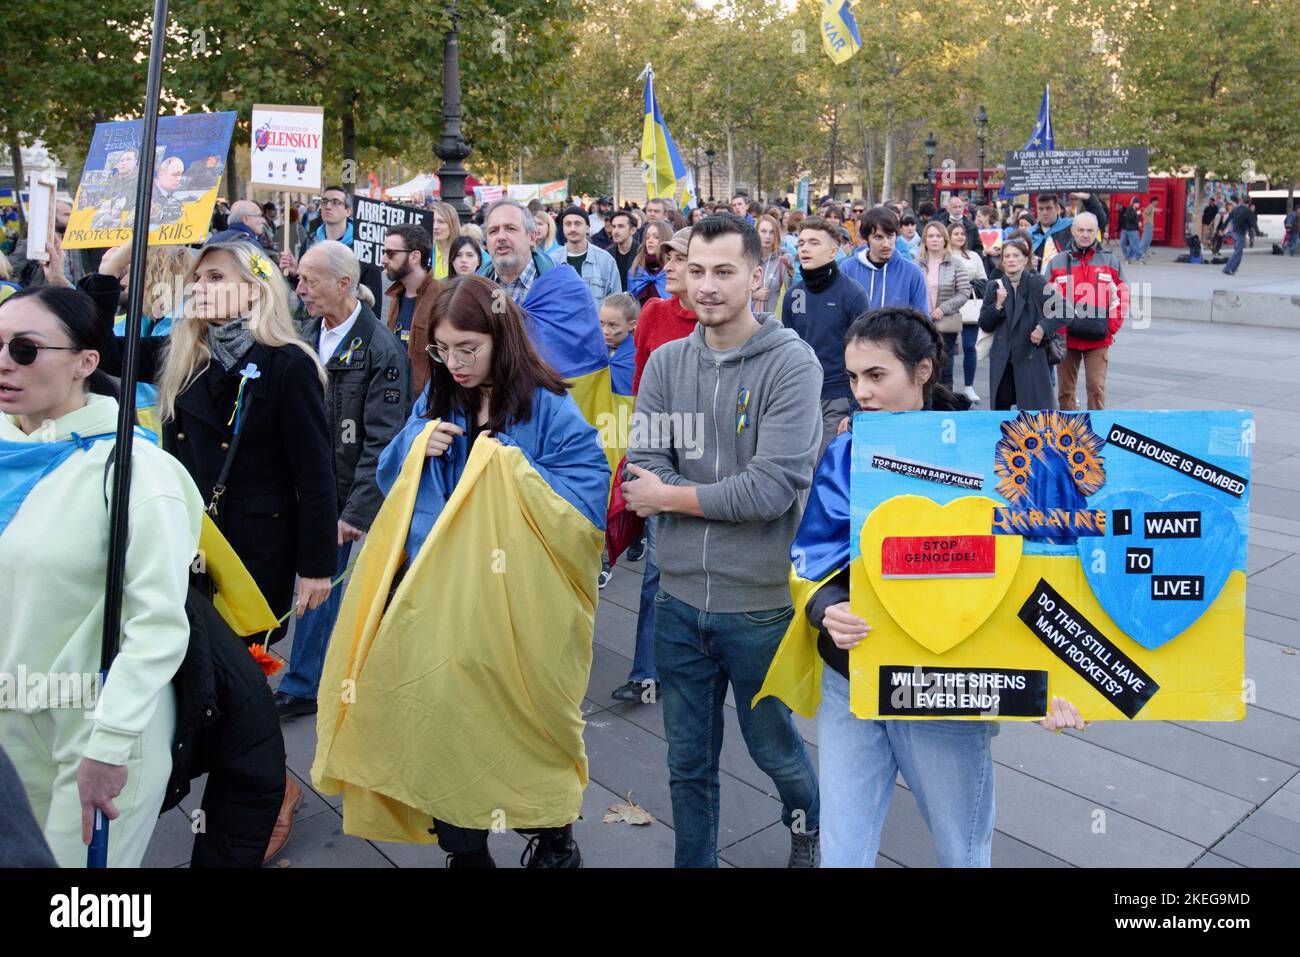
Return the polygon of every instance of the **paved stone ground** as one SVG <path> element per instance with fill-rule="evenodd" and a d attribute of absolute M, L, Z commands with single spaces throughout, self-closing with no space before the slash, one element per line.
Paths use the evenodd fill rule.
<path fill-rule="evenodd" d="M 1251 498 L 1246 668 L 1257 694 L 1243 723 L 1099 722 L 1083 733 L 1048 734 L 1035 726 L 1009 722 L 994 740 L 997 783 L 997 827 L 993 849 L 993 866 L 1192 867 L 1300 866 L 1300 656 L 1293 651 L 1300 643 L 1300 415 L 1294 398 L 1300 347 L 1300 331 L 1157 320 L 1149 328 L 1123 333 L 1112 353 L 1108 404 L 1117 409 L 1251 408 L 1258 427 Z M 660 706 L 614 703 L 608 693 L 626 680 L 633 651 L 640 565 L 621 566 L 600 598 L 590 690 L 584 706 L 591 781 L 575 832 L 589 867 L 664 867 L 672 864 L 673 837 Z M 274 865 L 300 867 L 441 867 L 444 856 L 438 849 L 362 841 L 342 834 L 338 799 L 320 797 L 308 785 L 316 733 L 312 718 L 298 718 L 283 724 L 290 766 L 308 793 L 290 841 Z M 784 866 L 789 842 L 770 783 L 749 759 L 730 706 L 722 755 L 721 860 L 730 866 Z M 900 782 L 885 827 L 879 863 L 883 866 L 933 866 L 937 859 L 914 800 Z M 187 861 L 191 838 L 187 813 L 200 801 L 198 786 L 182 807 L 163 816 L 146 858 L 147 866 L 176 867 Z M 604 811 L 628 792 L 657 819 L 648 827 L 601 824 Z M 500 866 L 516 866 L 525 842 L 510 832 L 491 839 Z M 816 724 L 796 719 L 815 756 Z M 1106 833 L 1093 833 L 1097 810 L 1105 811 Z M 988 373 L 981 367 L 975 385 L 985 394 Z"/>

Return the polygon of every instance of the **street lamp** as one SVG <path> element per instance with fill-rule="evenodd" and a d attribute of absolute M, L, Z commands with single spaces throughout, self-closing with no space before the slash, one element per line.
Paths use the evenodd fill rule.
<path fill-rule="evenodd" d="M 707 148 L 705 152 L 708 164 L 709 172 L 709 203 L 715 202 L 714 191 L 713 169 L 714 165 L 715 151 L 711 148 Z"/>
<path fill-rule="evenodd" d="M 988 115 L 985 108 L 981 103 L 978 108 L 975 120 L 977 127 L 977 139 L 979 146 L 979 170 L 978 177 L 979 201 L 982 205 L 985 201 L 985 151 L 986 129 L 988 122 Z"/>
<path fill-rule="evenodd" d="M 933 160 L 936 154 L 938 142 L 932 131 L 924 142 L 924 151 L 926 159 L 926 179 L 927 183 L 931 181 L 932 177 L 932 166 Z"/>
<path fill-rule="evenodd" d="M 460 85 L 457 23 L 460 17 L 454 0 L 450 0 L 449 11 L 451 24 L 444 41 L 443 116 L 443 132 L 433 151 L 444 163 L 438 171 L 442 201 L 450 204 L 455 209 L 462 225 L 470 220 L 471 213 L 465 198 L 465 181 L 468 174 L 462 162 L 472 152 L 460 133 Z"/>

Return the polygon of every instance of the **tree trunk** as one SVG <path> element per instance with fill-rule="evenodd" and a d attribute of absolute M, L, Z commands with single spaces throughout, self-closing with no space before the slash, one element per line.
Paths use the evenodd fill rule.
<path fill-rule="evenodd" d="M 343 189 L 350 197 L 355 193 L 357 173 L 356 152 L 357 147 L 354 114 L 350 108 L 341 115 L 343 170 Z"/>
<path fill-rule="evenodd" d="M 883 173 L 881 197 L 881 201 L 884 202 L 894 198 L 893 184 L 894 174 L 894 132 L 892 124 L 892 118 L 888 118 L 886 127 L 884 145 Z"/>
<path fill-rule="evenodd" d="M 611 195 L 613 199 L 615 208 L 619 208 L 620 170 L 620 156 L 617 144 L 611 147 L 612 151 L 613 161 L 612 191 Z"/>
<path fill-rule="evenodd" d="M 733 194 L 735 190 L 734 163 L 734 145 L 733 126 L 732 122 L 728 119 L 727 128 L 727 177 L 728 190 Z"/>
<path fill-rule="evenodd" d="M 761 144 L 756 146 L 756 174 L 755 197 L 759 202 L 763 202 L 762 175 L 762 151 Z"/>
<path fill-rule="evenodd" d="M 1289 215 L 1294 209 L 1294 205 L 1295 193 L 1297 184 L 1294 181 L 1289 184 L 1286 209 L 1286 214 Z"/>
<path fill-rule="evenodd" d="M 232 204 L 243 197 L 237 166 L 237 143 L 239 136 L 232 136 L 227 155 L 225 168 L 226 176 L 226 194 L 228 202 Z"/>
<path fill-rule="evenodd" d="M 863 150 L 864 164 L 863 199 L 867 207 L 875 205 L 873 197 L 874 187 L 874 157 L 865 119 L 865 109 L 861 83 L 861 60 L 857 60 L 856 81 L 858 97 L 859 117 L 863 143 Z"/>
<path fill-rule="evenodd" d="M 829 179 L 828 192 L 833 202 L 835 194 L 836 151 L 838 128 L 838 105 L 833 107 L 830 141 L 829 172 Z"/>
<path fill-rule="evenodd" d="M 21 234 L 26 235 L 26 222 L 21 199 L 21 194 L 25 177 L 25 173 L 22 160 L 21 147 L 16 134 L 10 134 L 9 145 L 14 175 L 14 194 Z"/>

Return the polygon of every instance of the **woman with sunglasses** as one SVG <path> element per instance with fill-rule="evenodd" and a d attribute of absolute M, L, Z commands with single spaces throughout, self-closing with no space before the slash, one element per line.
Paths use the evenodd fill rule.
<path fill-rule="evenodd" d="M 80 291 L 46 286 L 18 292 L 0 306 L 0 595 L 6 623 L 0 630 L 0 673 L 41 675 L 48 679 L 40 691 L 28 681 L 29 698 L 18 708 L 0 708 L 0 744 L 16 766 L 43 833 L 61 867 L 84 867 L 95 809 L 112 821 L 109 866 L 138 867 L 152 834 L 172 766 L 171 749 L 176 722 L 176 700 L 171 681 L 187 652 L 190 630 L 185 609 L 190 564 L 198 544 L 202 501 L 192 479 L 175 459 L 141 437 L 134 442 L 121 643 L 108 682 L 98 686 L 109 531 L 110 453 L 114 450 L 118 409 L 115 384 L 98 366 L 106 334 L 98 322 L 93 302 Z"/>
<path fill-rule="evenodd" d="M 380 457 L 377 479 L 386 496 L 394 488 L 415 442 L 423 441 L 425 458 L 404 544 L 404 555 L 398 580 L 416 566 L 416 559 L 464 474 L 472 451 L 483 440 L 520 450 L 530 469 L 555 495 L 546 494 L 545 522 L 565 523 L 562 534 L 544 524 L 537 531 L 546 541 L 572 539 L 572 530 L 593 532 L 589 566 L 567 594 L 584 607 L 595 600 L 610 473 L 597 433 L 584 419 L 565 382 L 541 357 L 527 333 L 524 313 L 484 276 L 451 277 L 438 292 L 431 318 L 430 379 L 407 424 Z M 506 676 L 492 673 L 477 656 L 457 693 L 467 696 L 450 714 L 452 723 L 513 711 L 506 703 L 494 704 L 492 689 L 506 687 L 521 674 L 535 676 L 539 667 L 521 652 Z M 437 837 L 454 867 L 492 867 L 487 841 L 491 820 L 434 820 Z M 582 860 L 568 824 L 529 830 L 533 837 L 525 856 L 532 867 L 578 867 Z M 585 689 L 591 634 L 558 628 L 547 655 L 557 661 L 586 661 L 578 680 Z M 405 592 L 394 586 L 384 616 L 399 622 L 410 613 Z M 536 680 L 529 686 L 530 712 L 547 710 L 534 695 L 559 695 L 554 684 Z M 581 721 L 578 697 L 548 704 L 565 714 L 566 729 Z M 510 634 L 492 633 L 463 639 L 483 642 L 515 640 Z M 503 807 L 508 796 L 489 795 L 484 806 Z M 455 587 L 475 588 L 475 576 L 467 573 Z M 348 654 L 336 636 L 329 655 Z M 481 781 L 455 785 L 462 792 L 485 786 Z M 427 644 L 431 639 L 426 629 L 409 640 Z M 495 769 L 482 767 L 482 779 L 491 781 Z M 550 741 L 563 738 L 549 729 L 541 736 Z M 441 734 L 456 736 L 455 727 L 439 727 Z M 440 423 L 423 439 L 431 419 Z M 438 586 L 421 579 L 420 589 Z M 357 572 L 369 556 L 363 551 Z M 508 553 L 512 543 L 499 543 Z"/>

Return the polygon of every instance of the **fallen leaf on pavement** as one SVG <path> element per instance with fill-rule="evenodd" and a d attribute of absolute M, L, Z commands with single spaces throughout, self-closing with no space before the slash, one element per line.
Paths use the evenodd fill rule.
<path fill-rule="evenodd" d="M 606 814 L 603 819 L 603 823 L 625 823 L 633 825 L 647 825 L 653 822 L 654 818 L 648 811 L 632 802 L 631 791 L 628 791 L 627 804 L 619 803 L 612 804 L 609 808 L 612 813 Z"/>

